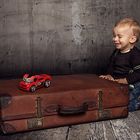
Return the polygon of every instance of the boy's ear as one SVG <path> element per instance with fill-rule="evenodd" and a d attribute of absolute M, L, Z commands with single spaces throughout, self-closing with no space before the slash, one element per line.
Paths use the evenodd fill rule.
<path fill-rule="evenodd" d="M 137 41 L 137 37 L 134 35 L 130 38 L 129 42 L 131 43 L 135 43 Z"/>

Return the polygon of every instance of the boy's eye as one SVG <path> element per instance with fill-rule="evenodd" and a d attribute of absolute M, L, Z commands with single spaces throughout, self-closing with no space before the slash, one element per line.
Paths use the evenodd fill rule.
<path fill-rule="evenodd" d="M 115 36 L 116 38 L 116 34 L 115 33 L 112 34 L 114 38 Z"/>
<path fill-rule="evenodd" d="M 117 37 L 115 36 L 117 35 L 113 34 L 113 38 Z"/>
<path fill-rule="evenodd" d="M 122 36 L 117 36 L 120 38 L 122 38 Z"/>

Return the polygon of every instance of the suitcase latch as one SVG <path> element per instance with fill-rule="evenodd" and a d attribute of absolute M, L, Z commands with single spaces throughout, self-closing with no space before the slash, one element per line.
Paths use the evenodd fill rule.
<path fill-rule="evenodd" d="M 98 116 L 99 114 L 99 119 L 103 120 L 104 118 L 104 120 L 112 117 L 111 116 L 110 110 L 104 110 L 100 111 L 99 109 L 99 113 Z"/>
<path fill-rule="evenodd" d="M 28 129 L 34 129 L 39 128 L 43 126 L 43 122 L 42 118 L 33 118 L 28 120 L 27 119 L 27 123 Z"/>
<path fill-rule="evenodd" d="M 41 98 L 39 97 L 37 97 L 36 102 L 36 116 L 38 117 L 27 120 L 28 129 L 33 129 L 38 128 L 43 126 L 43 122 L 41 108 Z"/>

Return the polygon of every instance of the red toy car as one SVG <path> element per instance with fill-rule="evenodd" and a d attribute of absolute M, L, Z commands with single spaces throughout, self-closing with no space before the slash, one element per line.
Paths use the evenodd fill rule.
<path fill-rule="evenodd" d="M 51 79 L 52 79 L 50 75 L 44 74 L 36 75 L 29 77 L 29 74 L 25 74 L 23 77 L 23 79 L 19 84 L 19 88 L 23 90 L 28 91 L 35 92 L 37 88 L 44 87 L 42 86 L 46 87 L 49 87 L 51 83 Z"/>

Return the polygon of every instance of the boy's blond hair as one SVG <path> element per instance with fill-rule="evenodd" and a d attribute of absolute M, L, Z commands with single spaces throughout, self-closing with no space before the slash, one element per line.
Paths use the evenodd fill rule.
<path fill-rule="evenodd" d="M 140 26 L 139 22 L 138 22 L 132 18 L 125 18 L 121 20 L 115 24 L 115 27 L 120 26 L 130 26 L 128 27 L 132 28 L 134 34 L 137 38 L 137 40 L 139 40 L 140 34 Z"/>

